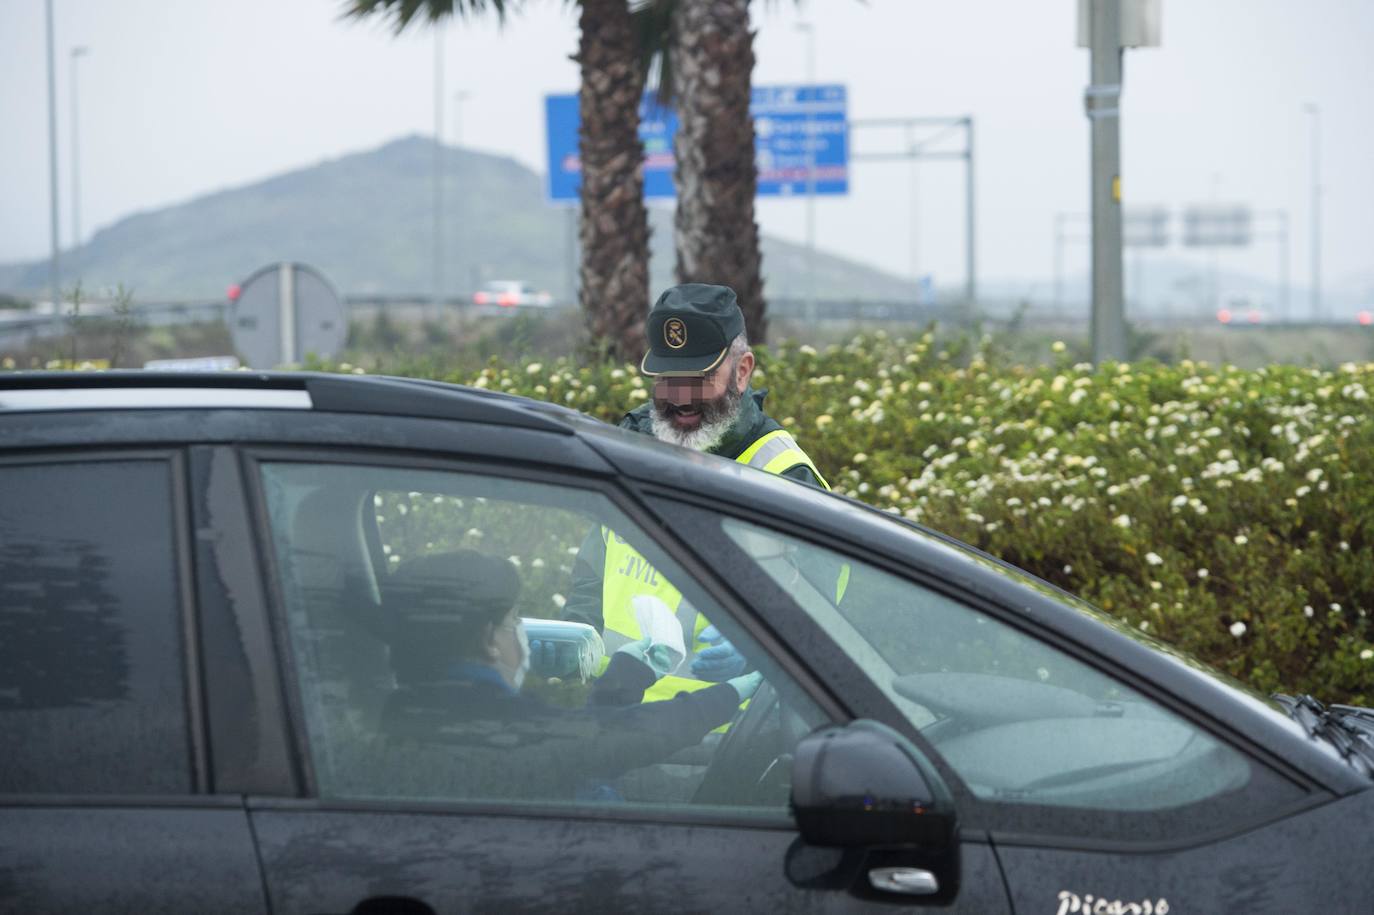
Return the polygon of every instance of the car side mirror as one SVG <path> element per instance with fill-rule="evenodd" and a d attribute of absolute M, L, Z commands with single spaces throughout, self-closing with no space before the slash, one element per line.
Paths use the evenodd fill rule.
<path fill-rule="evenodd" d="M 894 845 L 919 846 L 933 851 L 951 848 L 955 841 L 957 824 L 952 796 L 938 774 L 911 743 L 894 729 L 875 721 L 861 719 L 844 726 L 823 728 L 805 737 L 795 749 L 792 772 L 792 808 L 803 840 L 810 845 L 847 848 Z"/>

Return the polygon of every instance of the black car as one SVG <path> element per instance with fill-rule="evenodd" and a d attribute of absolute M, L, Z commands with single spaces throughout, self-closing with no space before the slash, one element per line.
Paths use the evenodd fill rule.
<path fill-rule="evenodd" d="M 737 464 L 660 444 L 545 403 L 426 381 L 317 374 L 159 374 L 136 373 L 0 375 L 0 911 L 300 913 L 890 911 L 898 907 L 982 913 L 1370 912 L 1374 907 L 1374 793 L 1360 713 L 1256 695 L 1012 567 L 864 505 Z M 386 628 L 400 591 L 395 572 L 415 557 L 459 549 L 502 558 L 519 571 L 518 611 L 554 642 L 584 540 L 612 532 L 631 546 L 763 674 L 766 682 L 725 728 L 581 793 L 529 766 L 501 792 L 487 792 L 446 743 L 388 739 L 382 722 L 398 684 Z M 584 662 L 527 681 L 551 705 L 575 705 L 595 672 Z M 574 625 L 565 661 L 597 640 Z M 497 726 L 480 738 L 496 753 L 508 736 Z"/>

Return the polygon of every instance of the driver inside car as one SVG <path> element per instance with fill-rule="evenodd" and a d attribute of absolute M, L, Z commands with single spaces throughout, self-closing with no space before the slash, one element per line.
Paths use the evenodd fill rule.
<path fill-rule="evenodd" d="M 630 770 L 663 761 L 679 750 L 697 744 L 707 733 L 731 720 L 741 702 L 754 694 L 763 678 L 755 672 L 663 701 L 641 704 L 645 690 L 655 684 L 672 661 L 651 636 L 618 647 L 603 675 L 595 680 L 585 708 L 567 710 L 521 693 L 531 654 L 515 604 L 521 583 L 510 561 L 467 550 L 418 557 L 398 565 L 387 589 L 394 602 L 394 624 L 388 640 L 398 688 L 386 702 L 380 728 L 390 743 L 443 745 L 442 763 L 414 766 L 428 790 L 484 797 L 576 798 Z"/>

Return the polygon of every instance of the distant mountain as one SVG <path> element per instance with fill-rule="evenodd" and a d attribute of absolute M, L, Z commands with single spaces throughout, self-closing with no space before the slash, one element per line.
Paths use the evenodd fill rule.
<path fill-rule="evenodd" d="M 428 295 L 433 288 L 432 254 L 434 142 L 414 135 L 370 151 L 341 157 L 242 187 L 217 192 L 162 209 L 132 215 L 99 232 L 78 253 L 88 290 L 124 284 L 141 300 L 213 299 L 260 267 L 282 261 L 304 262 L 320 269 L 344 295 Z M 565 299 L 572 295 L 574 213 L 546 202 L 543 178 L 512 159 L 448 146 L 441 151 L 444 210 L 445 290 L 451 296 L 465 296 L 486 279 L 522 279 Z M 817 290 L 820 298 L 910 299 L 914 294 L 911 282 L 841 257 L 816 255 Z M 769 291 L 776 295 L 799 292 L 808 254 L 804 248 L 766 237 L 762 244 Z M 672 211 L 651 209 L 654 255 L 650 272 L 654 292 L 672 282 Z M 0 265 L 0 291 L 41 295 L 47 290 L 47 259 L 22 264 Z"/>

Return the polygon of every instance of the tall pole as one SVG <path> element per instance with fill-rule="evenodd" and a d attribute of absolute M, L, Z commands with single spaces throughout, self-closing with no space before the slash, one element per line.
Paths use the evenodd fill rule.
<path fill-rule="evenodd" d="M 966 131 L 966 292 L 967 306 L 971 311 L 976 308 L 976 239 L 974 152 L 974 122 L 972 116 L 967 116 L 962 120 Z"/>
<path fill-rule="evenodd" d="M 433 288 L 432 299 L 436 306 L 442 301 L 443 289 L 443 230 L 442 160 L 443 98 L 443 27 L 435 23 L 434 58 L 434 148 L 433 173 Z"/>
<path fill-rule="evenodd" d="M 80 224 L 80 188 L 79 173 L 80 169 L 79 140 L 78 74 L 78 60 L 88 53 L 88 48 L 81 46 L 71 48 L 70 57 L 71 104 L 71 130 L 72 144 L 71 157 L 72 179 L 72 251 L 74 271 L 80 277 L 79 250 L 82 239 Z"/>
<path fill-rule="evenodd" d="M 808 106 L 805 121 L 805 132 L 807 175 L 806 227 L 807 263 L 807 318 L 814 323 L 818 318 L 815 272 L 815 142 L 811 109 Z M 797 23 L 796 28 L 806 34 L 807 42 L 806 80 L 809 87 L 815 87 L 815 53 L 814 28 L 810 22 Z"/>
<path fill-rule="evenodd" d="M 1122 54 L 1120 20 L 1120 0 L 1089 0 L 1091 29 L 1091 83 L 1085 92 L 1085 105 L 1091 125 L 1092 281 L 1092 309 L 1091 328 L 1093 361 L 1099 364 L 1105 360 L 1124 360 L 1126 356 L 1123 297 L 1122 228 L 1120 170 L 1119 116 L 1122 76 Z"/>
<path fill-rule="evenodd" d="M 1304 111 L 1312 116 L 1311 143 L 1311 296 L 1310 304 L 1311 320 L 1320 321 L 1324 319 L 1321 288 L 1321 249 L 1320 234 L 1321 230 L 1320 199 L 1321 194 L 1319 140 L 1320 107 L 1314 103 L 1304 104 Z"/>
<path fill-rule="evenodd" d="M 910 175 L 911 207 L 909 235 L 910 255 L 910 267 L 912 282 L 919 285 L 920 280 L 918 243 L 919 239 L 918 230 L 919 204 L 918 169 L 919 162 L 912 124 L 906 124 L 905 129 L 907 147 L 911 152 L 911 171 Z"/>
<path fill-rule="evenodd" d="M 54 34 L 52 0 L 46 0 L 46 29 L 49 139 L 51 252 L 50 261 L 50 291 L 55 316 L 60 312 L 59 236 L 57 158 L 57 125 L 55 89 Z"/>
<path fill-rule="evenodd" d="M 1290 256 L 1289 235 L 1289 215 L 1287 211 L 1280 211 L 1276 214 L 1279 218 L 1280 246 L 1280 312 L 1285 322 L 1291 320 L 1289 293 L 1289 260 Z"/>
<path fill-rule="evenodd" d="M 460 90 L 453 93 L 453 97 L 454 115 L 453 119 L 454 135 L 454 147 L 460 147 L 462 142 L 462 136 L 461 109 L 462 103 L 471 97 L 471 93 L 465 90 Z"/>
<path fill-rule="evenodd" d="M 1062 223 L 1065 214 L 1056 213 L 1054 217 L 1054 249 L 1053 272 L 1053 298 L 1055 311 L 1061 314 L 1064 310 L 1062 284 L 1063 266 L 1062 262 L 1063 258 L 1062 251 L 1063 246 Z"/>

